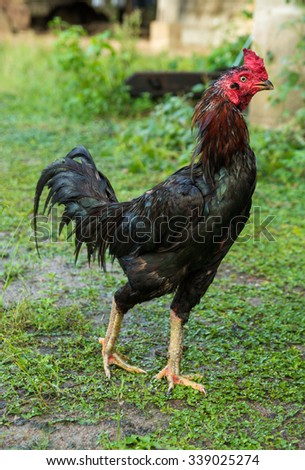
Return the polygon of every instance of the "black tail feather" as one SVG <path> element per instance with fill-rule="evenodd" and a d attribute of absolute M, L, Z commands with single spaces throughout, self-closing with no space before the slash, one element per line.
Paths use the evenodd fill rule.
<path fill-rule="evenodd" d="M 39 249 L 37 235 L 37 220 L 41 195 L 46 186 L 49 190 L 42 213 L 49 215 L 54 205 L 64 205 L 65 208 L 61 218 L 59 234 L 71 221 L 75 221 L 74 235 L 75 233 L 75 255 L 76 261 L 82 244 L 86 242 L 89 262 L 97 247 L 96 240 L 101 237 L 97 232 L 100 228 L 100 218 L 110 204 L 118 202 L 114 191 L 108 179 L 98 171 L 91 155 L 84 146 L 77 146 L 61 160 L 56 161 L 44 169 L 37 184 L 34 202 L 34 230 L 36 247 L 39 255 Z M 102 241 L 99 247 L 99 262 L 105 268 L 105 252 L 108 245 L 107 241 Z"/>

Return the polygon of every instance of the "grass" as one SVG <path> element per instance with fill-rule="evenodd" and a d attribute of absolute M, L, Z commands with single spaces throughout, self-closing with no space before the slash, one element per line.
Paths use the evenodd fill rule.
<path fill-rule="evenodd" d="M 34 189 L 41 170 L 51 161 L 62 156 L 78 143 L 88 146 L 102 171 L 106 173 L 121 199 L 134 197 L 157 182 L 186 161 L 192 140 L 187 119 L 179 114 L 179 102 L 189 112 L 188 103 L 169 100 L 142 115 L 135 106 L 130 117 L 118 117 L 115 109 L 105 117 L 83 121 L 65 114 L 60 104 L 60 85 L 54 96 L 51 85 L 61 75 L 51 65 L 55 57 L 43 47 L 24 44 L 15 49 L 3 44 L 0 52 L 5 65 L 0 86 L 1 112 L 0 118 L 1 168 L 1 282 L 3 288 L 1 314 L 2 336 L 1 424 L 3 448 L 58 448 L 57 433 L 65 435 L 66 447 L 116 449 L 304 449 L 305 348 L 304 287 L 304 186 L 302 176 L 297 173 L 292 182 L 284 167 L 276 175 L 267 167 L 263 135 L 266 131 L 250 129 L 258 159 L 265 154 L 254 199 L 255 210 L 243 236 L 226 258 L 214 283 L 193 313 L 186 329 L 183 371 L 188 374 L 201 373 L 209 395 L 205 398 L 196 391 L 176 387 L 171 397 L 166 396 L 167 383 L 151 380 L 166 362 L 169 333 L 168 316 L 170 296 L 137 307 L 127 314 L 121 337 L 120 350 L 149 372 L 147 376 L 134 376 L 116 369 L 110 382 L 105 380 L 97 338 L 105 333 L 113 291 L 123 282 L 122 273 L 116 264 L 111 272 L 104 274 L 95 266 L 88 268 L 84 253 L 76 267 L 73 263 L 73 246 L 69 243 L 45 243 L 41 248 L 42 259 L 38 259 L 33 242 L 31 222 Z M 275 241 L 269 241 L 261 230 L 263 221 L 270 215 L 275 216 L 267 227 Z M 164 130 L 165 122 L 173 124 Z"/>

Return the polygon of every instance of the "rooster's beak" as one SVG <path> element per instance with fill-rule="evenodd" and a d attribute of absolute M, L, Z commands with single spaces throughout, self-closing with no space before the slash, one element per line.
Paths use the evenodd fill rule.
<path fill-rule="evenodd" d="M 259 88 L 261 90 L 273 90 L 274 88 L 274 87 L 271 81 L 267 80 L 259 82 L 254 85 Z"/>

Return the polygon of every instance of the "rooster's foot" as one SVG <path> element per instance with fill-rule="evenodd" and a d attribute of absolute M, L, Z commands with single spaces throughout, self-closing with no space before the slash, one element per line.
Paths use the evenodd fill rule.
<path fill-rule="evenodd" d="M 195 382 L 189 377 L 178 375 L 174 373 L 170 370 L 169 366 L 167 366 L 159 372 L 155 377 L 155 379 L 162 379 L 163 377 L 167 377 L 168 382 L 169 386 L 167 394 L 168 393 L 169 395 L 172 391 L 175 385 L 181 385 L 190 387 L 203 393 L 206 394 L 206 392 L 204 386 L 196 382 Z M 195 376 L 198 377 L 198 375 Z"/>
<path fill-rule="evenodd" d="M 146 371 L 137 367 L 133 366 L 128 363 L 129 359 L 120 353 L 113 351 L 110 353 L 106 352 L 105 342 L 105 338 L 99 338 L 99 342 L 102 346 L 102 353 L 104 365 L 104 370 L 107 378 L 109 379 L 111 376 L 109 365 L 113 364 L 129 372 L 136 373 L 142 373 L 146 374 Z"/>

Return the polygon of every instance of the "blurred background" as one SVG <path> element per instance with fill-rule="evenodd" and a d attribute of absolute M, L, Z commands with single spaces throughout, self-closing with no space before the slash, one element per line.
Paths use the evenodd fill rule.
<path fill-rule="evenodd" d="M 2 35 L 22 35 L 26 32 L 32 31 L 39 35 L 54 31 L 54 21 L 61 19 L 62 23 L 82 26 L 87 33 L 91 35 L 107 30 L 112 30 L 115 23 L 123 24 L 124 17 L 138 11 L 140 18 L 137 23 L 138 47 L 143 53 L 156 54 L 167 50 L 170 54 L 190 55 L 194 53 L 207 56 L 215 48 L 238 41 L 240 45 L 253 45 L 256 51 L 267 59 L 270 72 L 278 77 L 277 82 L 281 82 L 293 57 L 295 58 L 295 70 L 290 74 L 289 81 L 296 81 L 296 76 L 292 77 L 293 73 L 304 73 L 304 65 L 300 57 L 300 39 L 304 33 L 303 0 L 271 0 L 267 3 L 263 0 L 239 0 L 233 1 L 209 0 L 205 1 L 195 0 L 88 0 L 84 1 L 66 0 L 0 0 L 0 30 Z M 250 119 L 255 123 L 270 126 L 280 124 L 286 111 L 293 113 L 301 107 L 300 93 L 290 89 L 289 99 L 271 107 L 267 104 L 265 96 L 257 96 L 259 105 L 252 109 Z M 225 58 L 215 58 L 220 69 L 224 66 Z"/>

